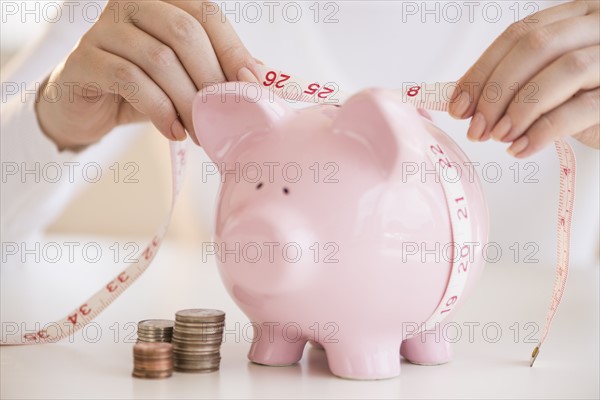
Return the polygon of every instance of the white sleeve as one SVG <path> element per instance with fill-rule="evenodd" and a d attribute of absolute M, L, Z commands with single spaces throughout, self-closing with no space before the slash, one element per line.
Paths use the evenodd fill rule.
<path fill-rule="evenodd" d="M 36 42 L 21 51 L 2 72 L 1 131 L 1 161 L 2 168 L 0 198 L 1 217 L 0 227 L 3 242 L 25 240 L 39 233 L 51 223 L 67 205 L 71 198 L 85 183 L 83 179 L 76 180 L 71 176 L 75 163 L 93 162 L 97 164 L 105 163 L 115 156 L 114 139 L 105 140 L 79 153 L 58 150 L 55 144 L 41 131 L 34 108 L 36 89 L 56 66 L 66 57 L 82 35 L 91 27 L 93 22 L 84 19 L 82 13 L 71 13 L 74 18 L 68 18 L 68 10 L 63 9 L 63 17 L 57 23 L 49 23 L 45 32 Z M 100 6 L 104 7 L 105 1 L 95 1 Z M 132 129 L 128 127 L 115 129 L 119 131 Z M 123 137 L 121 132 L 110 135 Z"/>

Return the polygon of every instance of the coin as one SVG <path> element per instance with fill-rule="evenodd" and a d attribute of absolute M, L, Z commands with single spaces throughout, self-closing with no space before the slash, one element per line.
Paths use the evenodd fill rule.
<path fill-rule="evenodd" d="M 174 326 L 174 320 L 158 319 L 149 319 L 147 320 L 143 320 L 138 323 L 138 329 L 141 328 L 149 330 L 153 330 L 157 329 L 161 330 L 168 329 L 172 329 Z"/>
<path fill-rule="evenodd" d="M 171 376 L 173 372 L 172 368 L 171 370 L 167 371 L 151 372 L 142 372 L 134 370 L 132 374 L 132 376 L 139 378 L 150 379 L 155 379 L 166 378 Z"/>
<path fill-rule="evenodd" d="M 187 309 L 185 310 L 181 310 L 176 313 L 176 321 L 189 322 L 194 322 L 198 321 L 207 322 L 219 322 L 225 320 L 225 314 L 222 310 L 202 309 Z"/>
<path fill-rule="evenodd" d="M 144 342 L 139 342 L 134 345 L 133 350 L 134 370 L 133 368 L 132 376 L 140 378 L 151 379 L 165 378 L 171 376 L 174 368 L 173 347 L 170 343 L 154 342 L 156 343 Z"/>
<path fill-rule="evenodd" d="M 174 324 L 174 320 L 158 319 L 148 319 L 148 320 L 139 321 L 137 333 L 139 342 L 170 342 L 172 338 Z"/>
<path fill-rule="evenodd" d="M 225 313 L 219 310 L 201 309 L 187 309 L 176 312 L 175 323 L 172 335 L 174 370 L 181 372 L 213 372 L 218 370 L 220 365 L 220 348 L 223 336 L 225 323 Z"/>

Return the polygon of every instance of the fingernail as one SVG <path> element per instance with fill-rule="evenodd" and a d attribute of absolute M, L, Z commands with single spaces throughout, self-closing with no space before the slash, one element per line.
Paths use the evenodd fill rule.
<path fill-rule="evenodd" d="M 470 104 L 470 98 L 469 93 L 462 91 L 453 106 L 451 105 L 450 109 L 450 113 L 453 118 L 460 119 L 464 116 Z"/>
<path fill-rule="evenodd" d="M 468 139 L 472 141 L 479 141 L 480 138 L 485 129 L 486 124 L 485 117 L 479 112 L 477 112 L 472 119 L 468 130 L 467 135 Z"/>
<path fill-rule="evenodd" d="M 523 135 L 512 143 L 512 144 L 507 150 L 507 152 L 513 156 L 517 156 L 526 149 L 529 143 L 529 138 L 525 135 Z"/>
<path fill-rule="evenodd" d="M 501 141 L 509 132 L 512 126 L 511 118 L 507 115 L 504 115 L 492 130 L 490 133 L 492 138 L 497 141 Z"/>
<path fill-rule="evenodd" d="M 173 137 L 174 140 L 184 140 L 187 136 L 185 131 L 179 119 L 176 119 L 173 123 L 171 127 L 171 133 Z"/>
<path fill-rule="evenodd" d="M 238 81 L 247 82 L 252 82 L 256 83 L 260 82 L 258 80 L 252 72 L 246 67 L 243 67 L 238 71 L 237 76 Z"/>
<path fill-rule="evenodd" d="M 484 133 L 479 140 L 480 142 L 484 142 L 490 139 L 490 137 L 491 137 L 489 132 L 485 133 Z"/>

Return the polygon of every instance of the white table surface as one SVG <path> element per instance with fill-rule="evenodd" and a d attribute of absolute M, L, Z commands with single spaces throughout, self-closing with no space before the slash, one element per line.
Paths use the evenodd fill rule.
<path fill-rule="evenodd" d="M 525 336 L 533 331 L 528 322 L 542 326 L 553 282 L 553 266 L 530 264 L 511 265 L 508 261 L 487 266 L 483 277 L 472 296 L 455 318 L 462 335 L 456 343 L 454 360 L 446 365 L 429 367 L 413 365 L 403 361 L 401 377 L 379 381 L 350 381 L 335 377 L 328 371 L 325 352 L 307 346 L 301 363 L 288 367 L 268 367 L 251 364 L 245 357 L 250 345 L 243 335 L 248 321 L 225 292 L 212 259 L 203 264 L 199 249 L 167 241 L 146 274 L 100 316 L 86 334 L 77 333 L 72 341 L 36 346 L 1 347 L 1 398 L 365 398 L 599 398 L 599 276 L 597 268 L 571 270 L 565 297 L 544 348 L 533 368 L 528 367 L 528 358 L 534 344 L 526 342 Z M 221 350 L 222 358 L 220 371 L 208 374 L 175 373 L 171 378 L 160 380 L 144 380 L 132 378 L 132 343 L 125 343 L 124 336 L 133 331 L 133 323 L 145 318 L 173 318 L 176 310 L 195 307 L 218 308 L 227 312 L 227 333 Z M 45 322 L 59 318 L 96 290 L 120 268 L 109 259 L 92 266 L 61 267 L 49 265 L 25 272 L 10 271 L 2 275 L 2 322 L 26 314 Z M 498 340 L 493 340 L 498 326 L 503 331 Z M 470 339 L 468 324 L 477 323 Z M 529 341 L 533 342 L 541 336 L 539 330 Z M 98 332 L 102 334 L 98 341 L 93 340 Z M 103 246 L 110 246 L 110 241 L 104 240 Z"/>

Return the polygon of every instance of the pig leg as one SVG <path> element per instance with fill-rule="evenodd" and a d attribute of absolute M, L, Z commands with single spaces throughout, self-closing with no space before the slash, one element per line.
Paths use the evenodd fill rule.
<path fill-rule="evenodd" d="M 399 376 L 400 370 L 399 340 L 395 339 L 382 339 L 375 336 L 369 338 L 370 340 L 359 341 L 353 340 L 340 340 L 336 343 L 323 343 L 326 353 L 330 370 L 335 375 L 341 378 L 363 380 L 386 379 Z"/>
<path fill-rule="evenodd" d="M 252 344 L 248 356 L 249 360 L 255 363 L 270 366 L 285 366 L 295 364 L 301 359 L 307 339 L 303 338 L 286 337 L 285 333 L 280 329 L 275 328 L 270 332 L 264 329 L 259 336 L 255 334 L 255 340 Z"/>
<path fill-rule="evenodd" d="M 437 365 L 446 363 L 450 361 L 452 357 L 452 353 L 451 344 L 445 339 L 443 334 L 445 325 L 438 324 L 434 329 L 427 331 L 403 341 L 401 347 L 401 355 L 408 361 L 414 364 L 425 365 Z"/>

